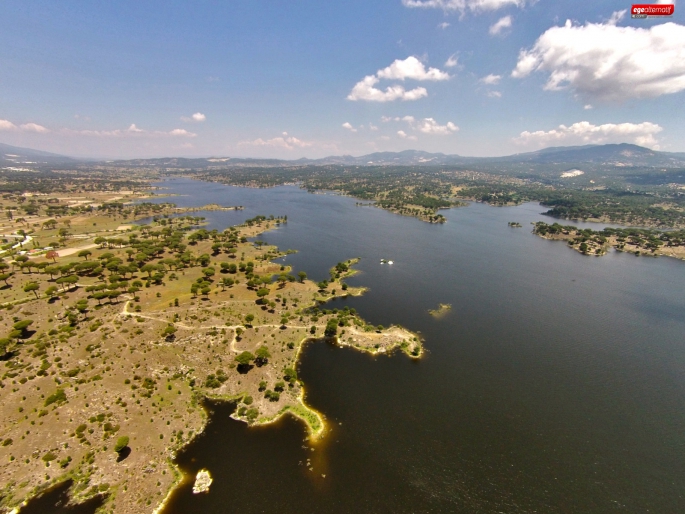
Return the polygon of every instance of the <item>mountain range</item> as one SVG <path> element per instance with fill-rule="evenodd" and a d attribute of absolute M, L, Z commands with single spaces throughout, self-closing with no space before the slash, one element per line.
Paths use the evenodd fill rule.
<path fill-rule="evenodd" d="M 314 165 L 386 166 L 391 165 L 436 166 L 473 166 L 492 165 L 496 166 L 517 165 L 538 165 L 563 166 L 602 165 L 614 167 L 685 168 L 685 153 L 655 151 L 641 146 L 623 143 L 615 144 L 551 147 L 536 151 L 499 157 L 467 157 L 454 154 L 434 153 L 415 150 L 407 150 L 399 152 L 378 152 L 356 157 L 351 155 L 331 156 L 320 159 L 304 159 L 293 160 L 219 157 L 197 158 L 162 158 L 103 161 L 98 163 L 124 167 L 137 167 L 141 166 L 179 168 L 271 167 Z M 88 161 L 36 150 L 11 146 L 0 143 L 0 167 L 26 166 L 37 167 L 55 165 L 74 165 L 98 162 L 94 160 Z"/>

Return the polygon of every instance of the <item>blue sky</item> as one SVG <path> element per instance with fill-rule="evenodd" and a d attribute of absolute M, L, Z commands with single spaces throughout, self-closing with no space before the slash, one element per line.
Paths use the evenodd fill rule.
<path fill-rule="evenodd" d="M 0 142 L 78 156 L 113 158 L 169 156 L 240 156 L 293 158 L 415 149 L 481 156 L 510 154 L 552 146 L 626 141 L 668 151 L 685 151 L 685 12 L 677 5 L 672 18 L 636 20 L 630 18 L 630 4 L 622 1 L 482 0 L 350 0 L 345 2 L 253 0 L 178 2 L 98 2 L 5 0 L 0 7 Z"/>

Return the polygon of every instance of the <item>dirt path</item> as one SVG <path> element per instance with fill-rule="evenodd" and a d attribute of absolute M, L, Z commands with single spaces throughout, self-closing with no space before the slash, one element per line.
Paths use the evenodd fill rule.
<path fill-rule="evenodd" d="M 138 317 L 167 324 L 173 325 L 176 327 L 188 330 L 207 330 L 215 328 L 218 329 L 228 329 L 233 331 L 233 337 L 230 343 L 230 347 L 233 352 L 238 352 L 235 347 L 236 339 L 237 336 L 236 329 L 245 327 L 241 324 L 235 325 L 216 325 L 193 327 L 177 321 L 175 322 L 166 319 L 150 316 L 135 312 L 130 312 L 128 309 L 131 300 L 127 300 L 120 314 L 121 316 L 134 317 Z M 278 324 L 266 324 L 262 325 L 251 325 L 255 328 L 264 328 L 262 327 L 278 328 L 283 325 Z M 287 328 L 310 328 L 310 326 L 286 324 Z M 314 325 L 318 327 L 322 327 L 325 325 Z"/>
<path fill-rule="evenodd" d="M 80 246 L 82 247 L 69 248 L 62 250 L 57 250 L 59 257 L 63 257 L 71 255 L 80 251 L 95 248 L 99 246 L 96 244 L 89 244 L 88 245 Z"/>

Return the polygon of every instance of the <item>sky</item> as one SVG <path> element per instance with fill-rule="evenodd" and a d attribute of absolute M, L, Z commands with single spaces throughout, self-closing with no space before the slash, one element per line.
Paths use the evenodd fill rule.
<path fill-rule="evenodd" d="M 469 156 L 497 156 L 536 150 L 544 147 L 625 142 L 665 151 L 685 151 L 685 5 L 676 4 L 672 18 L 631 19 L 629 2 L 609 0 L 582 2 L 575 0 L 322 0 L 126 1 L 108 2 L 5 0 L 0 5 L 0 142 L 79 157 L 116 158 L 233 156 L 295 159 L 413 149 Z"/>

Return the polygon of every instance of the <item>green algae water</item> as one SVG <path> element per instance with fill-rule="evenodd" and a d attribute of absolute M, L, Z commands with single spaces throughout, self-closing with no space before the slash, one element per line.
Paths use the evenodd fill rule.
<path fill-rule="evenodd" d="M 171 496 L 163 514 L 207 513 L 436 512 L 491 513 L 685 513 L 685 262 L 664 258 L 647 258 L 613 252 L 601 258 L 584 256 L 559 243 L 533 236 L 530 222 L 549 219 L 536 203 L 502 209 L 479 204 L 443 211 L 448 223 L 435 226 L 370 207 L 355 207 L 355 199 L 328 194 L 309 194 L 295 187 L 247 189 L 180 179 L 161 182 L 179 206 L 245 205 L 245 211 L 204 213 L 213 228 L 221 229 L 259 214 L 288 215 L 288 224 L 259 236 L 270 244 L 300 250 L 283 261 L 317 281 L 327 277 L 327 270 L 339 261 L 360 256 L 359 274 L 347 282 L 371 288 L 365 296 L 330 302 L 330 308 L 348 305 L 373 325 L 400 324 L 424 336 L 426 356 L 415 362 L 400 354 L 374 357 L 324 343 L 312 344 L 304 349 L 298 370 L 307 390 L 306 402 L 326 416 L 328 431 L 321 443 L 310 444 L 303 424 L 289 417 L 269 426 L 251 428 L 230 419 L 230 404 L 207 404 L 211 414 L 208 429 L 178 456 L 177 462 L 188 478 Z M 214 480 L 208 493 L 192 494 L 192 479 L 202 467 L 209 470 Z M 438 319 L 428 313 L 442 302 L 453 307 Z M 518 221 L 524 228 L 509 228 L 508 221 Z M 380 265 L 380 259 L 394 260 L 394 265 Z"/>

